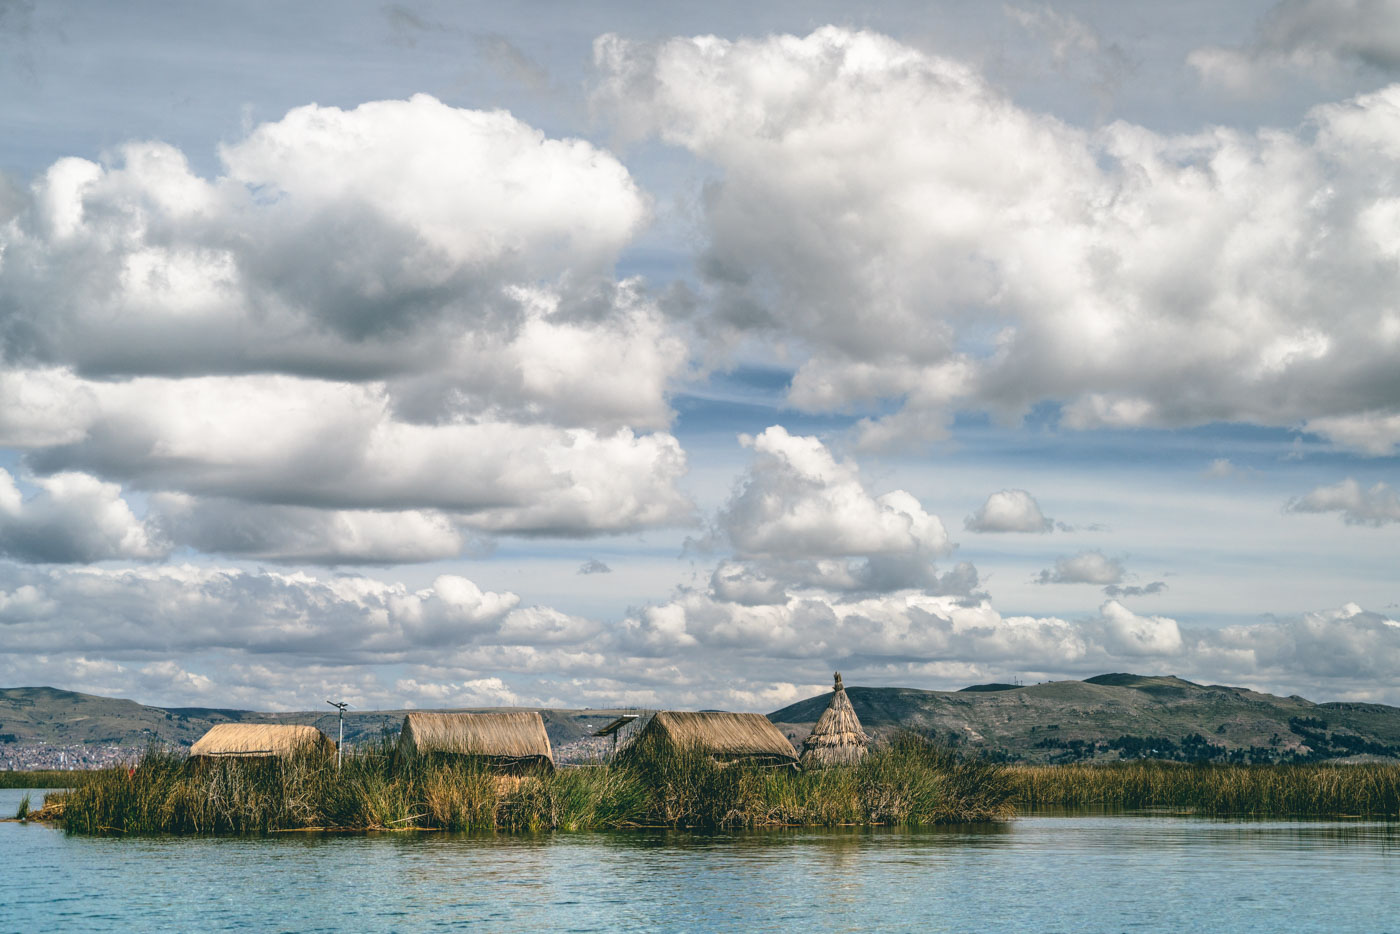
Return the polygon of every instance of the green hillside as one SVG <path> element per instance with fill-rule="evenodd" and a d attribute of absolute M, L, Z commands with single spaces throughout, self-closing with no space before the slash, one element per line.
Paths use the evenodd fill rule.
<path fill-rule="evenodd" d="M 1174 677 L 1114 673 L 1078 681 L 1049 682 L 1035 685 L 980 685 L 954 692 L 926 691 L 903 688 L 847 688 L 848 696 L 867 731 L 879 736 L 903 728 L 937 736 L 958 745 L 1028 761 L 1074 761 L 1093 758 L 1159 758 L 1268 761 L 1363 757 L 1400 758 L 1400 708 L 1374 704 L 1338 703 L 1316 704 L 1300 697 L 1279 697 L 1234 687 L 1197 684 Z M 794 742 L 801 742 L 832 696 L 824 693 L 768 715 Z"/>

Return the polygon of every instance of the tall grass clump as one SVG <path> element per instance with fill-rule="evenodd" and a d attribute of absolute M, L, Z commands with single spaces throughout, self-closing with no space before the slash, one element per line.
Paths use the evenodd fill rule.
<path fill-rule="evenodd" d="M 621 766 L 634 772 L 650 797 L 645 816 L 655 823 L 673 827 L 729 828 L 783 825 L 824 826 L 859 824 L 919 825 L 1005 819 L 1015 812 L 1003 767 L 975 759 L 965 759 L 915 734 L 901 734 L 887 745 L 869 752 L 858 765 L 799 772 L 790 767 L 764 768 L 739 762 L 722 766 L 697 749 L 676 749 L 662 745 L 630 749 Z"/>
<path fill-rule="evenodd" d="M 1169 807 L 1191 809 L 1202 814 L 1268 817 L 1400 816 L 1400 764 L 1298 764 L 1276 765 L 1190 764 L 1164 762 L 1136 761 L 1124 763 L 1010 767 L 1008 772 L 1017 802 L 1027 807 L 1098 805 L 1121 808 Z"/>
<path fill-rule="evenodd" d="M 69 832 L 89 834 L 161 833 L 240 834 L 316 829 L 547 831 L 640 827 L 720 829 L 791 825 L 887 824 L 909 825 L 1003 819 L 1011 815 L 1011 790 L 1004 767 L 959 757 L 916 736 L 906 736 L 868 754 L 860 764 L 810 772 L 744 763 L 721 764 L 698 749 L 646 743 L 610 764 L 501 775 L 479 760 L 450 756 L 402 756 L 388 743 L 349 752 L 337 771 L 334 753 L 308 750 L 285 759 L 186 759 L 168 750 L 151 748 L 136 766 L 99 770 L 82 786 L 46 797 L 44 816 L 60 820 Z"/>

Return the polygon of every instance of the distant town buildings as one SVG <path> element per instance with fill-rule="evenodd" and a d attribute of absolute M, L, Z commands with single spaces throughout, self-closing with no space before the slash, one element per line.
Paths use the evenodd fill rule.
<path fill-rule="evenodd" d="M 142 747 L 129 745 L 109 744 L 87 744 L 55 745 L 44 743 L 0 743 L 0 769 L 25 771 L 55 769 L 96 769 L 122 764 L 134 763 L 141 755 Z"/>

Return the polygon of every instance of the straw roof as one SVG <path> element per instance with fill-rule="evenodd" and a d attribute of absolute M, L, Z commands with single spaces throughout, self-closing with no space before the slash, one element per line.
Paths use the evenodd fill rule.
<path fill-rule="evenodd" d="M 851 765 L 861 761 L 867 750 L 869 738 L 863 731 L 858 718 L 844 689 L 840 673 L 834 674 L 834 692 L 830 702 L 804 743 L 801 763 L 804 769 L 817 769 L 835 765 Z"/>
<path fill-rule="evenodd" d="M 400 736 L 399 749 L 409 754 L 442 753 L 481 757 L 503 763 L 514 762 L 539 762 L 553 764 L 552 749 L 540 714 L 536 711 L 503 711 L 496 712 L 451 714 L 430 712 L 413 712 L 406 715 Z"/>
<path fill-rule="evenodd" d="M 638 737 L 638 743 L 649 735 L 682 747 L 695 747 L 723 762 L 737 759 L 764 760 L 777 764 L 791 764 L 796 762 L 796 752 L 785 736 L 764 715 L 752 713 L 660 711 L 654 715 Z"/>
<path fill-rule="evenodd" d="M 289 756 L 299 751 L 321 747 L 333 750 L 335 743 L 317 728 L 306 725 L 233 723 L 216 724 L 190 748 L 190 757 L 258 757 Z"/>

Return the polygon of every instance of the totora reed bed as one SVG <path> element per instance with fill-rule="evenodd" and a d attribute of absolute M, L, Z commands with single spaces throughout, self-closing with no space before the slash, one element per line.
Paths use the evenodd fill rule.
<path fill-rule="evenodd" d="M 148 751 L 136 767 L 101 770 L 78 789 L 46 796 L 44 810 L 31 816 L 55 820 L 70 832 L 86 834 L 157 833 L 207 834 L 326 830 L 577 830 L 643 827 L 728 829 L 778 826 L 872 824 L 909 826 L 1008 819 L 1014 812 L 1004 766 L 961 758 L 917 736 L 904 736 L 869 754 L 858 766 L 812 772 L 738 764 L 722 765 L 696 749 L 634 754 L 615 764 L 501 775 L 480 762 L 456 757 L 399 756 L 392 745 L 350 753 L 337 773 L 334 756 L 311 750 L 284 759 L 195 761 L 158 748 Z"/>
<path fill-rule="evenodd" d="M 1358 816 L 1400 818 L 1400 765 L 1387 763 L 1268 765 L 1189 764 L 1157 761 L 1136 761 L 1122 763 L 1013 766 L 1006 771 L 1017 803 L 1025 807 L 1069 807 L 1100 806 L 1123 809 L 1174 808 L 1212 816 L 1240 816 L 1277 818 Z"/>
<path fill-rule="evenodd" d="M 135 768 L 120 767 L 90 772 L 73 790 L 49 794 L 29 819 L 54 820 L 70 832 L 88 834 L 153 833 L 213 834 L 324 830 L 589 830 L 639 827 L 730 829 L 787 826 L 886 825 L 914 826 L 1009 819 L 1018 807 L 1171 808 L 1205 815 L 1274 818 L 1357 816 L 1400 819 L 1400 764 L 1198 765 L 1149 761 L 1090 765 L 1010 766 L 963 758 L 916 736 L 905 735 L 870 750 L 858 765 L 803 771 L 742 763 L 722 765 L 699 749 L 641 748 L 615 764 L 502 774 L 480 761 L 451 756 L 399 756 L 393 744 L 350 753 L 337 773 L 333 756 L 315 749 L 282 759 L 195 761 L 161 749 L 150 749 Z"/>

